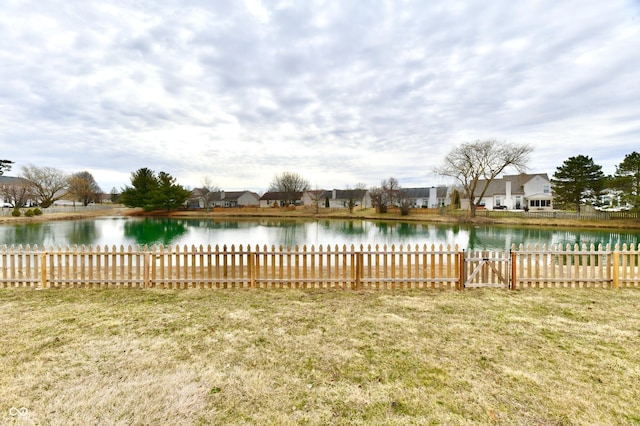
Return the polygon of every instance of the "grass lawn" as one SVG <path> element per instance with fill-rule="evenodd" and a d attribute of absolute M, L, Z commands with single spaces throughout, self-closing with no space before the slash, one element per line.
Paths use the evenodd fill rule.
<path fill-rule="evenodd" d="M 616 290 L 438 291 L 368 292 L 303 290 L 46 290 L 0 289 L 0 424 L 86 425 L 90 424 L 155 425 L 227 424 L 285 425 L 290 424 L 521 424 L 526 425 L 603 424 L 640 424 L 640 290 Z"/>

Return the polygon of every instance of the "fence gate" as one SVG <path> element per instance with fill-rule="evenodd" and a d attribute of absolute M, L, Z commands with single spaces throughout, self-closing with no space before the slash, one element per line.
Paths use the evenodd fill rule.
<path fill-rule="evenodd" d="M 509 252 L 495 251 L 464 251 L 463 274 L 464 288 L 490 287 L 495 288 L 510 288 L 511 278 L 511 257 Z"/>

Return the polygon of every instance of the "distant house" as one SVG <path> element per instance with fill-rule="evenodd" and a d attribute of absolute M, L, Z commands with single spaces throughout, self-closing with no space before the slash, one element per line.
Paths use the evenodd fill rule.
<path fill-rule="evenodd" d="M 319 190 L 304 190 L 302 197 L 302 204 L 305 206 L 312 206 L 316 204 L 320 207 L 325 207 L 326 201 L 327 196 L 328 198 L 328 191 L 321 189 Z"/>
<path fill-rule="evenodd" d="M 293 200 L 290 200 L 291 197 L 289 193 L 283 192 L 266 192 L 260 197 L 259 202 L 259 207 L 284 207 L 291 203 L 291 202 L 296 205 L 301 205 L 303 192 L 297 192 L 293 194 Z"/>
<path fill-rule="evenodd" d="M 415 188 L 402 188 L 402 191 L 409 200 L 411 206 L 417 208 L 437 208 L 446 206 L 450 204 L 450 188 L 443 186 L 436 187 L 432 186 L 433 187 Z"/>
<path fill-rule="evenodd" d="M 363 208 L 367 208 L 371 207 L 371 201 L 368 190 L 364 189 L 350 189 L 344 190 L 335 189 L 331 190 L 308 190 L 303 193 L 302 199 L 304 206 L 313 206 L 317 203 L 318 207 L 327 207 L 327 203 L 329 208 L 348 208 L 350 201 L 354 203 L 355 206 L 362 206 Z"/>
<path fill-rule="evenodd" d="M 209 199 L 209 207 L 239 207 L 258 206 L 260 198 L 257 193 L 249 191 L 226 191 L 222 190 L 211 193 Z M 204 197 L 201 196 L 201 189 L 196 189 L 192 191 L 192 195 L 187 203 L 190 208 L 206 208 Z"/>
<path fill-rule="evenodd" d="M 37 205 L 37 199 L 29 189 L 30 185 L 30 181 L 20 177 L 0 176 L 0 207 L 13 207 L 17 201 L 19 207 Z"/>
<path fill-rule="evenodd" d="M 477 206 L 483 206 L 487 209 L 511 209 L 549 210 L 553 209 L 553 198 L 550 181 L 546 173 L 536 174 L 523 174 L 514 175 L 506 175 L 501 178 L 494 179 L 490 184 L 482 199 L 477 201 Z M 461 204 L 462 208 L 469 208 L 469 199 L 461 198 Z M 478 187 L 483 189 L 486 181 L 480 180 Z"/>

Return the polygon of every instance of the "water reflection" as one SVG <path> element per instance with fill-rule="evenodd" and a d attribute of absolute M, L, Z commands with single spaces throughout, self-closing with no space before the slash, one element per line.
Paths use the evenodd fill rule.
<path fill-rule="evenodd" d="M 133 240 L 134 243 L 140 245 L 171 245 L 179 242 L 181 237 L 186 234 L 188 225 L 186 221 L 182 220 L 167 220 L 152 218 L 144 218 L 146 219 L 128 221 L 124 223 L 124 235 L 127 240 Z"/>
<path fill-rule="evenodd" d="M 591 244 L 597 245 L 618 244 L 639 244 L 640 232 L 569 229 L 571 230 L 494 226 L 476 226 L 410 223 L 404 222 L 377 222 L 354 220 L 319 220 L 315 221 L 267 219 L 249 220 L 202 220 L 111 217 L 91 220 L 53 222 L 0 226 L 0 244 L 61 246 L 72 245 L 186 245 L 269 246 L 295 246 L 376 245 L 447 246 L 457 246 L 461 249 L 489 249 L 508 250 L 512 245 Z"/>
<path fill-rule="evenodd" d="M 52 246 L 59 246 L 88 245 L 93 243 L 100 238 L 100 228 L 95 221 L 78 220 L 78 221 L 51 222 L 41 223 L 32 223 L 20 225 L 5 225 L 0 227 L 0 243 L 3 245 L 35 245 L 47 247 Z M 65 230 L 61 233 L 61 229 Z"/>

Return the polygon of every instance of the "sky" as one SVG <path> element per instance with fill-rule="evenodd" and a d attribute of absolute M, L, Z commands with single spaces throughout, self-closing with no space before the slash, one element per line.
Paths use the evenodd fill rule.
<path fill-rule="evenodd" d="M 610 175 L 627 154 L 640 150 L 640 0 L 533 0 L 529 1 L 379 0 L 153 0 L 112 1 L 70 0 L 42 1 L 0 0 L 0 158 L 16 162 L 7 176 L 18 176 L 23 165 L 55 167 L 66 173 L 90 171 L 105 193 L 131 184 L 131 173 L 143 167 L 172 174 L 185 188 L 197 188 L 206 179 L 225 190 L 266 191 L 275 175 L 285 172 L 299 173 L 314 188 L 325 189 L 380 185 L 381 180 L 394 176 L 403 187 L 433 186 L 447 182 L 433 171 L 451 150 L 462 143 L 488 139 L 533 146 L 528 172 L 553 174 L 570 156 L 588 155 Z"/>

